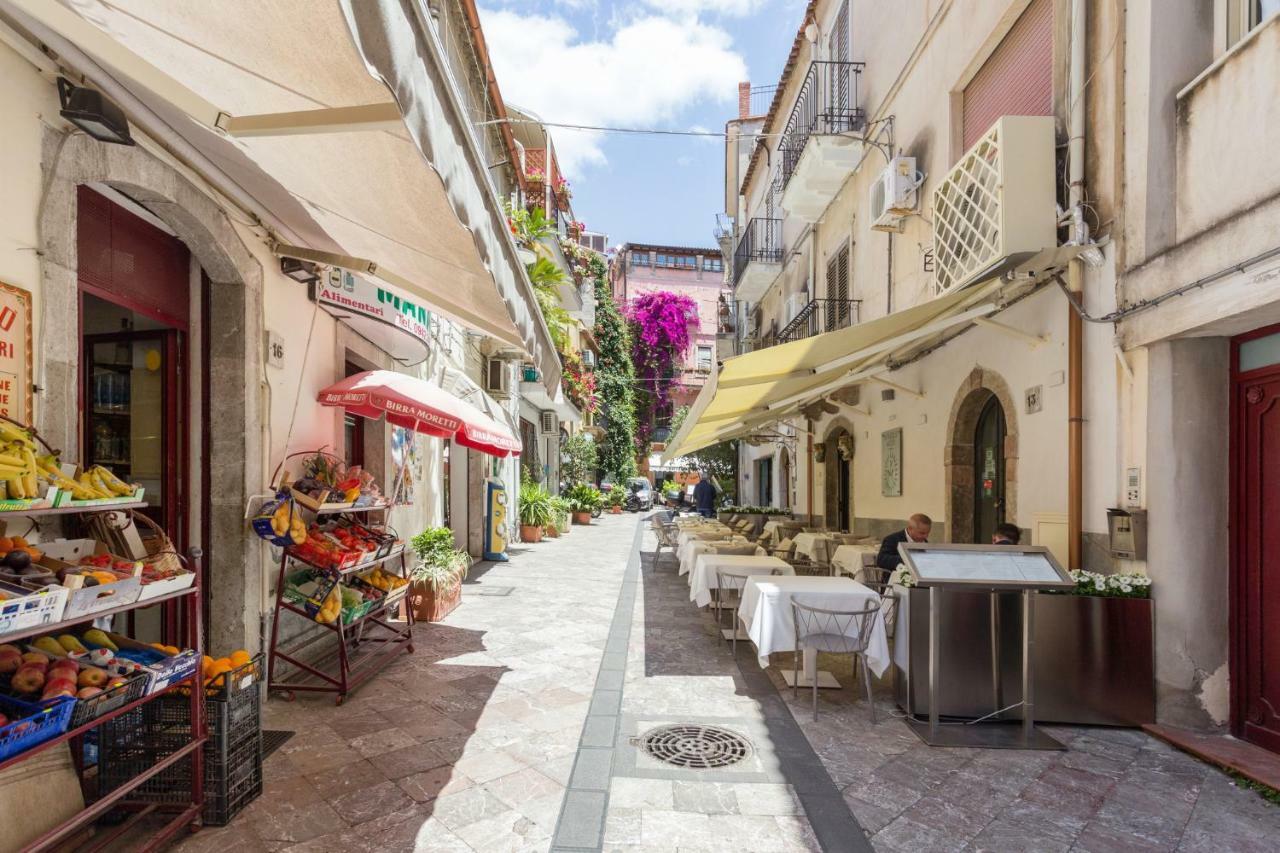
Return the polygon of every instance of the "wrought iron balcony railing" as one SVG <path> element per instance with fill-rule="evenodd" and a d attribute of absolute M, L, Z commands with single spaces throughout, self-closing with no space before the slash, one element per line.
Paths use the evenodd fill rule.
<path fill-rule="evenodd" d="M 737 285 L 748 265 L 753 262 L 774 263 L 782 263 L 782 232 L 780 219 L 756 217 L 750 220 L 744 229 L 734 253 L 734 285 Z"/>
<path fill-rule="evenodd" d="M 759 86 L 750 88 L 749 109 L 749 116 L 764 116 L 768 111 L 771 105 L 778 85 L 771 85 Z"/>
<path fill-rule="evenodd" d="M 810 65 L 780 142 L 782 185 L 784 189 L 793 174 L 810 137 L 816 134 L 841 134 L 861 129 L 865 124 L 865 113 L 858 98 L 858 83 L 864 63 L 856 62 L 814 61 Z"/>
<path fill-rule="evenodd" d="M 778 332 L 777 343 L 784 343 L 803 339 L 824 332 L 833 331 L 858 323 L 860 300 L 814 299 L 809 301 L 796 315 L 791 321 Z"/>

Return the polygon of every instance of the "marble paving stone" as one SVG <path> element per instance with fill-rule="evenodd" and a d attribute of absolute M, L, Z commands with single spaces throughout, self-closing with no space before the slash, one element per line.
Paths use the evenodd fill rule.
<path fill-rule="evenodd" d="M 611 808 L 615 807 L 627 809 L 667 810 L 675 810 L 675 798 L 673 781 L 663 779 L 630 778 L 613 778 L 609 791 Z"/>
<path fill-rule="evenodd" d="M 734 784 L 728 783 L 685 781 L 673 781 L 672 783 L 674 810 L 697 812 L 710 815 L 729 815 L 740 814 Z"/>

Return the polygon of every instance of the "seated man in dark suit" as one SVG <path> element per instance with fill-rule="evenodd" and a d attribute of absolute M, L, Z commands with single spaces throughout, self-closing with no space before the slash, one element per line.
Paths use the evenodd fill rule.
<path fill-rule="evenodd" d="M 893 572 L 902 562 L 898 552 L 898 545 L 904 542 L 927 542 L 932 523 L 930 518 L 926 515 L 918 513 L 910 517 L 905 529 L 891 534 L 883 539 L 876 561 L 878 567 L 888 572 Z"/>
<path fill-rule="evenodd" d="M 992 538 L 992 544 L 997 545 L 1016 545 L 1020 544 L 1020 539 L 1021 531 L 1016 525 L 1007 522 L 997 525 Z"/>

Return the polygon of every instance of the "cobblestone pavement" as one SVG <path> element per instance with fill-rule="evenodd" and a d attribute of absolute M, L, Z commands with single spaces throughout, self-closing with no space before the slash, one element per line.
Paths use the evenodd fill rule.
<path fill-rule="evenodd" d="M 865 703 L 849 690 L 824 691 L 816 723 L 804 692 L 794 701 L 776 666 L 761 671 L 749 646 L 740 642 L 736 660 L 718 634 L 713 616 L 694 607 L 669 555 L 654 569 L 652 535 L 637 536 L 638 516 L 605 516 L 588 529 L 577 528 L 566 538 L 513 549 L 512 563 L 477 566 L 460 606 L 444 623 L 418 627 L 416 648 L 336 707 L 327 699 L 269 700 L 263 725 L 299 733 L 267 761 L 265 794 L 226 828 L 204 830 L 182 844 L 183 851 L 368 850 L 478 851 L 531 850 L 705 851 L 832 850 L 878 850 L 1270 851 L 1280 848 L 1280 811 L 1217 771 L 1137 731 L 1052 727 L 1069 748 L 1065 753 L 935 749 L 923 746 L 902 722 L 886 691 L 877 698 L 879 723 L 870 724 Z M 631 738 L 670 722 L 715 724 L 745 736 L 755 747 L 747 760 L 728 769 L 673 769 L 639 753 Z M 822 665 L 850 684 L 847 664 L 823 660 Z"/>

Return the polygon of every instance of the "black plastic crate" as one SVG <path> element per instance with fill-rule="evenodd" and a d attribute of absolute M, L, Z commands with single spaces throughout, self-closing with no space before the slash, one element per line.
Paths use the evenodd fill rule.
<path fill-rule="evenodd" d="M 249 738 L 260 736 L 261 698 L 259 684 L 254 684 L 250 688 L 235 692 L 226 702 L 209 699 L 205 702 L 206 716 L 206 726 L 210 745 L 216 745 L 217 749 L 224 750 L 235 746 Z"/>

